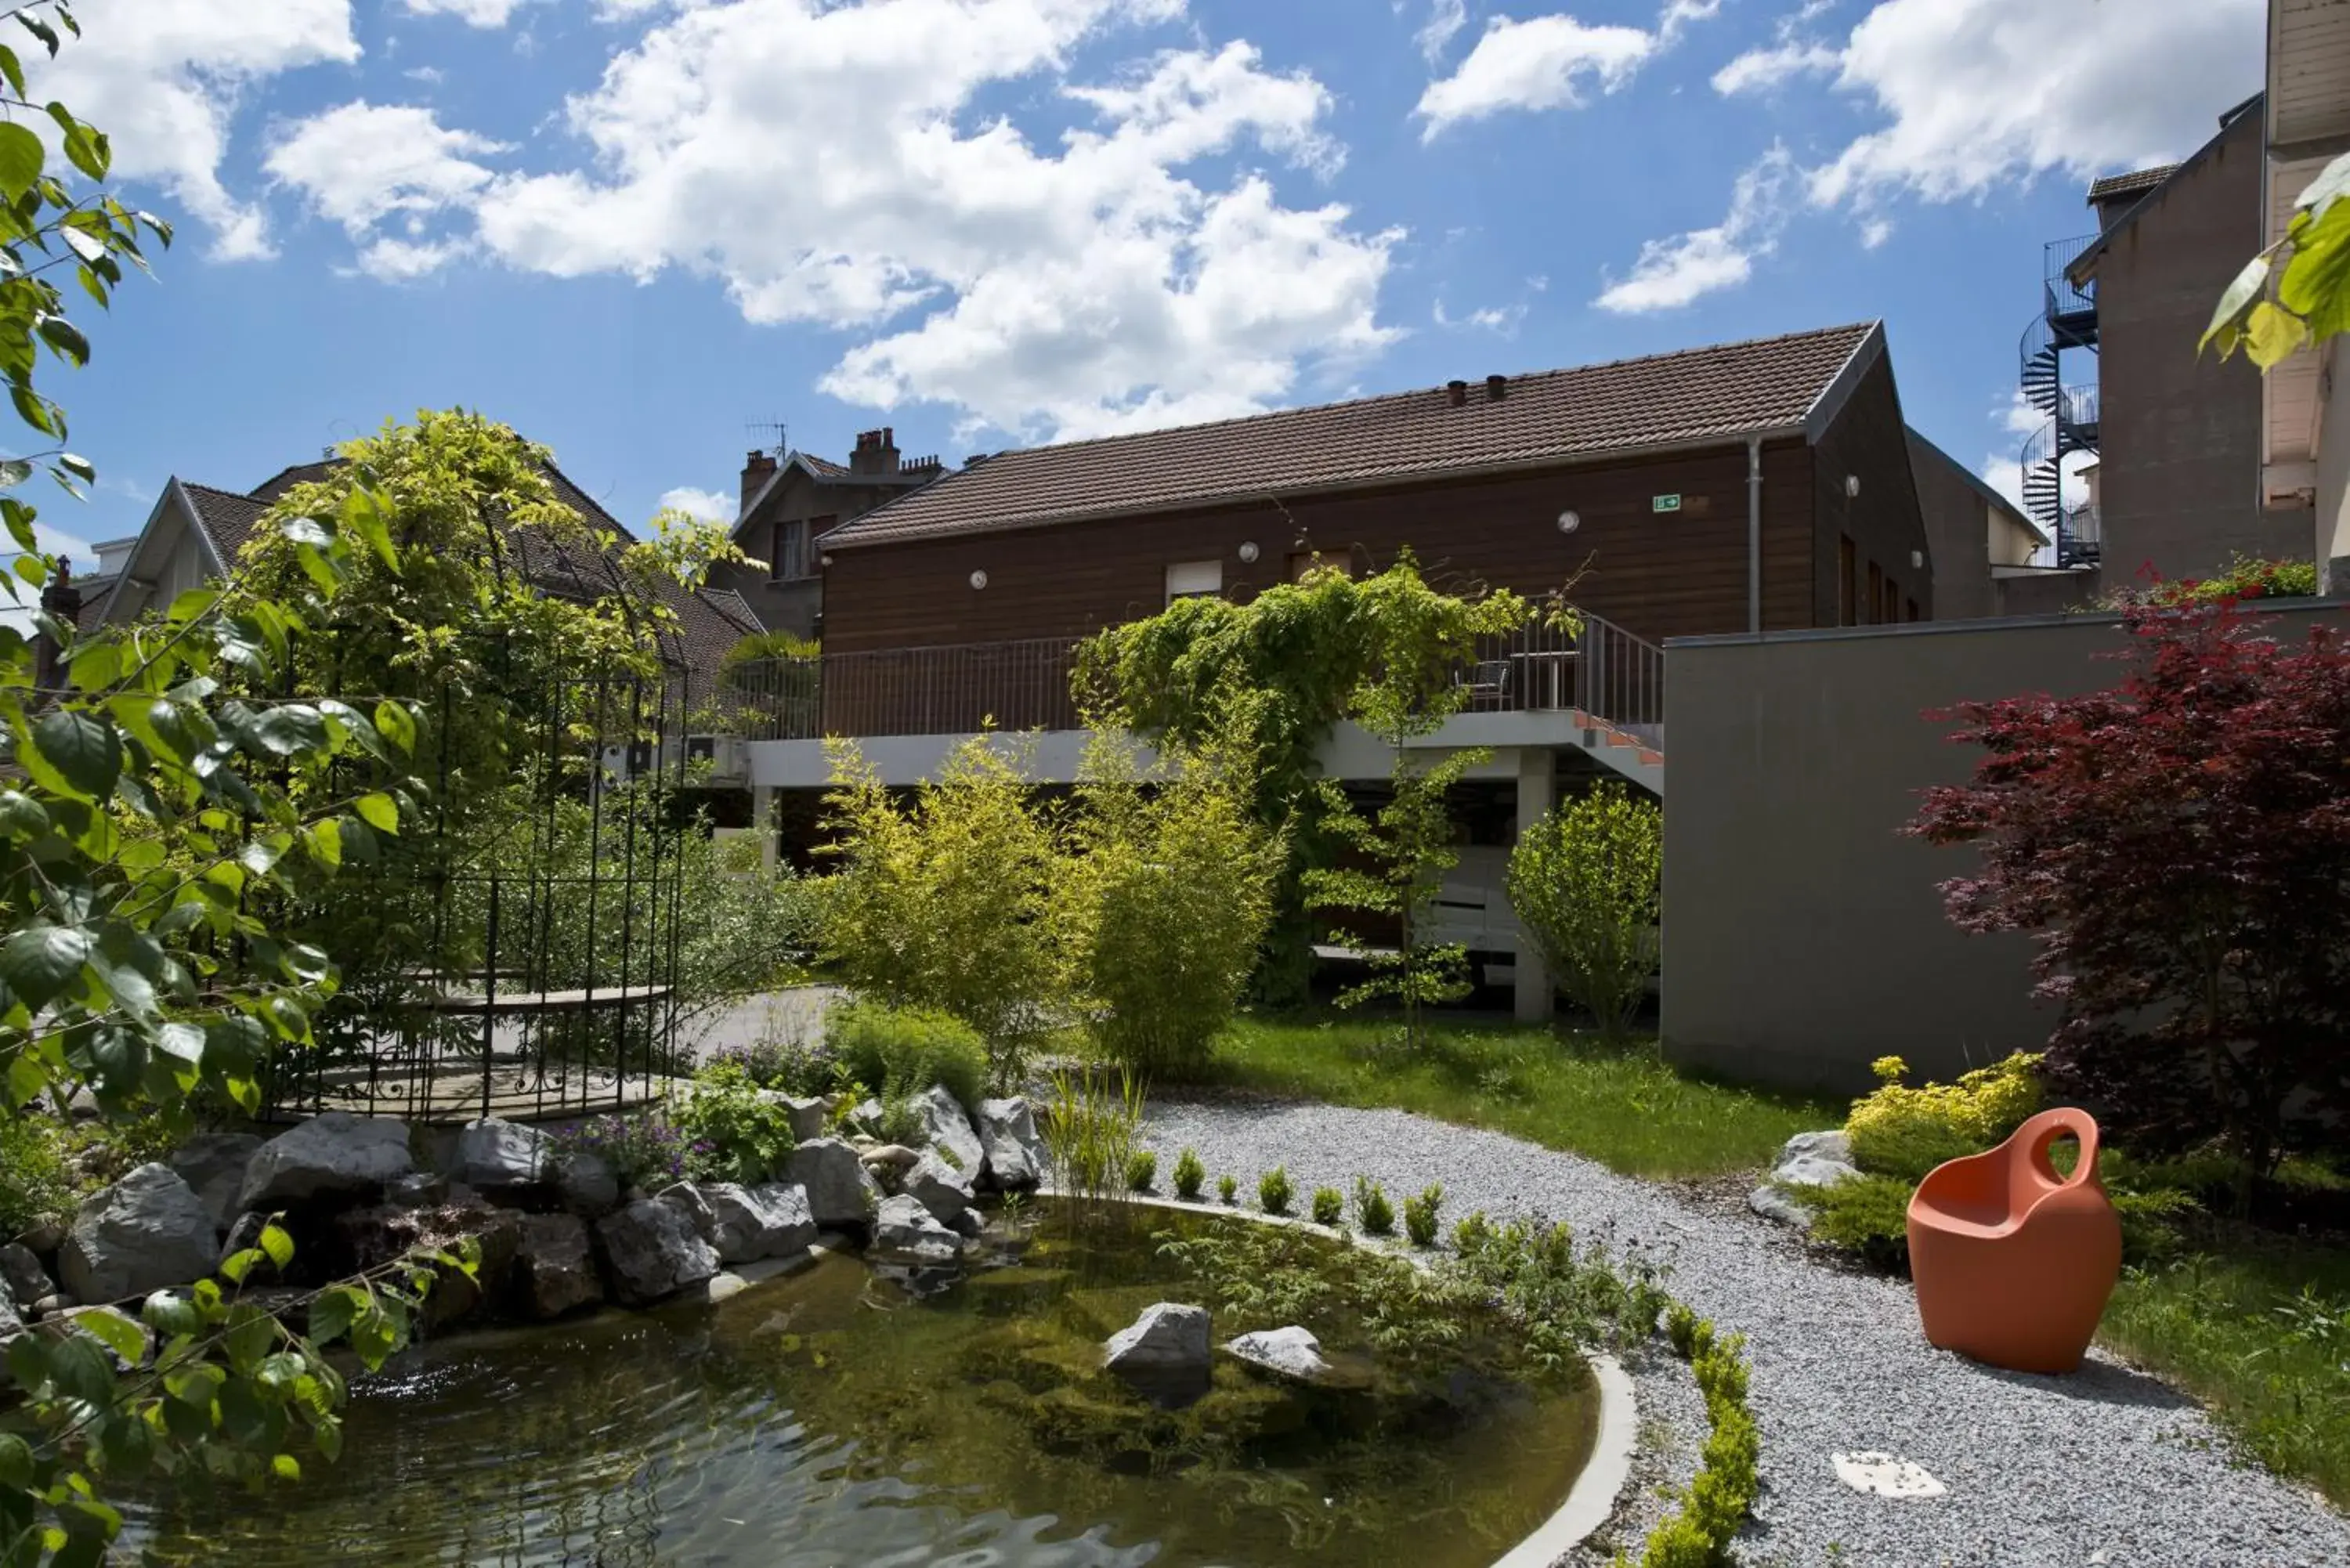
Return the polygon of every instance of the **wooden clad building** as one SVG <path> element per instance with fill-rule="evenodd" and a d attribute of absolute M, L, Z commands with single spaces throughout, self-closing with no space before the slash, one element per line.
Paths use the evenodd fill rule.
<path fill-rule="evenodd" d="M 1875 322 L 1565 370 L 1504 377 L 1184 428 L 993 454 L 900 496 L 821 535 L 826 655 L 1076 637 L 1157 610 L 1179 594 L 1213 592 L 1244 597 L 1320 560 L 1376 571 L 1409 546 L 1439 586 L 1508 587 L 1535 597 L 1571 586 L 1574 602 L 1645 639 L 1931 618 L 1932 566 L 1885 334 Z"/>

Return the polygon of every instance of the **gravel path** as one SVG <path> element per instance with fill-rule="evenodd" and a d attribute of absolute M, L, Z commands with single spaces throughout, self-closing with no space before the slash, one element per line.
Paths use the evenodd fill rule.
<path fill-rule="evenodd" d="M 1926 1345 L 1906 1285 L 1821 1267 L 1768 1223 L 1693 1207 L 1661 1188 L 1515 1139 L 1398 1113 L 1308 1105 L 1165 1102 L 1152 1106 L 1144 1135 L 1167 1170 L 1182 1146 L 1195 1147 L 1212 1175 L 1232 1171 L 1249 1191 L 1258 1173 L 1283 1163 L 1300 1192 L 1367 1175 L 1396 1199 L 1441 1181 L 1446 1225 L 1472 1210 L 1555 1218 L 1621 1253 L 1636 1250 L 1671 1269 L 1669 1288 L 1725 1329 L 1748 1334 L 1752 1401 L 1763 1433 L 1762 1487 L 1740 1556 L 1753 1568 L 1862 1563 L 1871 1568 L 2051 1568 L 2097 1563 L 2116 1568 L 2277 1568 L 2350 1564 L 2350 1522 L 2311 1492 L 2231 1455 L 2228 1440 L 2191 1401 L 2152 1378 L 2101 1358 L 2065 1379 L 1994 1372 Z M 1651 1489 L 1687 1477 L 1704 1433 L 1685 1367 L 1665 1356 L 1634 1368 L 1644 1426 L 1661 1449 L 1636 1477 L 1618 1529 L 1628 1539 L 1659 1511 Z M 1853 1492 L 1833 1472 L 1831 1453 L 1888 1449 L 1922 1466 L 1950 1489 L 1941 1498 L 1894 1501 Z"/>

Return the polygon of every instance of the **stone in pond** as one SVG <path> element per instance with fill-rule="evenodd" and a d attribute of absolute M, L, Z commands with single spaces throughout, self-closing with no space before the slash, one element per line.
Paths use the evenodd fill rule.
<path fill-rule="evenodd" d="M 952 1223 L 972 1204 L 974 1169 L 958 1168 L 941 1158 L 935 1147 L 924 1153 L 904 1179 L 902 1192 L 919 1200 L 941 1223 Z"/>
<path fill-rule="evenodd" d="M 848 1143 L 837 1138 L 823 1138 L 798 1145 L 786 1166 L 786 1179 L 804 1188 L 813 1218 L 821 1228 L 852 1225 L 861 1230 L 872 1223 L 875 1204 L 880 1200 L 880 1189 Z"/>
<path fill-rule="evenodd" d="M 710 1238 L 723 1263 L 750 1262 L 805 1251 L 817 1233 L 803 1189 L 793 1184 L 776 1183 L 748 1189 L 733 1183 L 715 1183 L 699 1189 L 715 1220 Z"/>
<path fill-rule="evenodd" d="M 33 1251 L 20 1243 L 12 1242 L 0 1246 L 0 1287 L 5 1287 L 17 1303 L 27 1304 L 54 1293 L 57 1288 Z"/>
<path fill-rule="evenodd" d="M 588 1150 L 574 1150 L 559 1158 L 552 1172 L 556 1190 L 566 1209 L 577 1215 L 592 1219 L 608 1212 L 619 1205 L 621 1195 L 619 1179 L 611 1165 L 601 1156 Z"/>
<path fill-rule="evenodd" d="M 1024 1097 L 984 1099 L 978 1107 L 977 1128 L 983 1146 L 988 1179 L 1000 1190 L 1030 1190 L 1040 1184 L 1046 1162 L 1045 1147 L 1035 1131 L 1031 1106 Z"/>
<path fill-rule="evenodd" d="M 553 1139 L 540 1129 L 490 1116 L 467 1124 L 459 1135 L 452 1177 L 494 1196 L 505 1189 L 535 1186 L 548 1179 L 558 1153 Z"/>
<path fill-rule="evenodd" d="M 249 1133 L 199 1134 L 169 1155 L 165 1162 L 193 1189 L 224 1231 L 237 1218 L 245 1174 L 253 1158 L 263 1147 L 264 1139 Z"/>
<path fill-rule="evenodd" d="M 1236 1357 L 1253 1366 L 1298 1381 L 1316 1384 L 1329 1379 L 1333 1368 L 1322 1355 L 1318 1339 L 1303 1326 L 1291 1326 L 1242 1334 L 1228 1342 L 1224 1349 Z"/>
<path fill-rule="evenodd" d="M 596 1233 L 609 1264 L 614 1292 L 624 1303 L 635 1305 L 651 1303 L 706 1281 L 720 1271 L 717 1251 L 700 1235 L 692 1217 L 681 1204 L 641 1199 L 606 1216 L 597 1223 Z"/>
<path fill-rule="evenodd" d="M 920 1202 L 911 1196 L 900 1195 L 883 1201 L 873 1225 L 873 1251 L 886 1257 L 925 1263 L 950 1263 L 961 1255 L 962 1239 L 937 1220 Z"/>
<path fill-rule="evenodd" d="M 949 1164 L 977 1181 L 986 1152 L 966 1113 L 950 1090 L 940 1085 L 934 1085 L 910 1100 L 910 1106 L 923 1130 L 924 1140 L 932 1151 L 944 1154 Z"/>
<path fill-rule="evenodd" d="M 1110 1370 L 1129 1373 L 1162 1373 L 1206 1370 L 1211 1358 L 1211 1318 L 1207 1309 L 1194 1305 L 1161 1302 L 1146 1308 L 1132 1324 L 1112 1335 L 1104 1345 L 1104 1366 Z"/>
<path fill-rule="evenodd" d="M 162 1163 L 153 1162 L 137 1168 L 120 1180 L 88 1198 L 78 1209 L 58 1262 L 64 1289 L 85 1303 L 103 1303 L 148 1293 L 167 1286 L 185 1284 L 210 1276 L 218 1259 L 219 1232 L 211 1212 L 182 1177 Z"/>
<path fill-rule="evenodd" d="M 858 1157 L 868 1171 L 882 1181 L 893 1183 L 916 1166 L 923 1157 L 919 1151 L 902 1145 L 891 1144 L 862 1148 Z"/>
<path fill-rule="evenodd" d="M 390 1181 L 414 1169 L 405 1125 L 397 1121 L 360 1117 L 329 1111 L 265 1143 L 251 1158 L 237 1207 L 240 1211 L 265 1211 L 315 1199 L 332 1197 L 373 1198 Z"/>
<path fill-rule="evenodd" d="M 548 1319 L 604 1300 L 604 1285 L 596 1267 L 586 1220 L 570 1213 L 523 1216 L 515 1259 L 520 1300 L 525 1312 L 534 1318 Z"/>

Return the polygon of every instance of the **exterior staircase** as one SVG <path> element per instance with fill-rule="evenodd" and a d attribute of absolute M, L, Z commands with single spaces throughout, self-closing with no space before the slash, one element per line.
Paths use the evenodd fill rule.
<path fill-rule="evenodd" d="M 2019 346 L 2019 388 L 2025 401 L 2044 421 L 2026 438 L 2020 453 L 2023 509 L 2055 543 L 2056 566 L 2095 566 L 2102 550 L 2095 508 L 2066 506 L 2064 494 L 2064 459 L 2076 452 L 2094 454 L 2099 450 L 2099 389 L 2095 383 L 2068 387 L 2064 380 L 2066 351 L 2095 353 L 2100 337 L 2094 287 L 2074 285 L 2066 270 L 2096 236 L 2052 243 L 2044 250 L 2043 308 L 2025 330 Z"/>

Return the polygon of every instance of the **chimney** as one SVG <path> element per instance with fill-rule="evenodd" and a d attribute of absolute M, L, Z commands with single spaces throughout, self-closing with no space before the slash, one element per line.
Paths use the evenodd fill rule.
<path fill-rule="evenodd" d="M 859 432 L 849 465 L 853 474 L 891 477 L 899 472 L 899 453 L 894 443 L 894 430 L 889 426 L 879 430 Z"/>
<path fill-rule="evenodd" d="M 1456 379 L 1447 382 L 1448 403 L 1452 407 L 1461 407 L 1465 405 L 1468 383 L 1464 380 Z"/>
<path fill-rule="evenodd" d="M 1486 377 L 1486 391 L 1489 401 L 1498 402 L 1504 399 L 1506 392 L 1506 376 L 1495 374 Z"/>
<path fill-rule="evenodd" d="M 754 450 L 748 453 L 742 473 L 738 518 L 747 510 L 777 469 L 777 459 L 764 451 Z"/>

